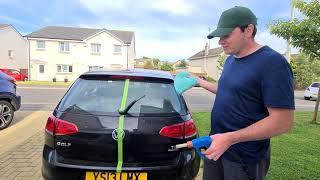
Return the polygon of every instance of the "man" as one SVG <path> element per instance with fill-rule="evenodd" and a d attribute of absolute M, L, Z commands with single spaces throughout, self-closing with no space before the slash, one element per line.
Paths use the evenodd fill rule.
<path fill-rule="evenodd" d="M 211 130 L 210 134 L 213 141 L 211 145 L 204 153 L 208 159 L 204 163 L 204 167 L 203 180 L 236 179 L 265 179 L 269 167 L 270 159 L 270 138 L 287 132 L 292 128 L 294 116 L 294 94 L 291 68 L 283 56 L 267 46 L 263 46 L 255 42 L 254 38 L 256 33 L 257 18 L 250 9 L 243 7 L 237 6 L 223 12 L 218 23 L 217 29 L 210 34 L 207 38 L 219 37 L 219 43 L 222 47 L 225 53 L 229 55 L 226 60 L 222 74 L 217 85 L 198 78 L 198 85 L 216 94 L 215 102 L 211 114 Z"/>

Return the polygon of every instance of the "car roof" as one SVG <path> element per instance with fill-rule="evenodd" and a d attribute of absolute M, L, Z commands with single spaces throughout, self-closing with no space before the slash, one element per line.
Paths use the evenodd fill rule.
<path fill-rule="evenodd" d="M 0 71 L 0 78 L 2 79 L 6 79 L 8 80 L 13 79 L 11 77 L 3 72 Z"/>
<path fill-rule="evenodd" d="M 81 76 L 100 75 L 116 75 L 133 76 L 146 77 L 157 78 L 172 79 L 174 78 L 169 72 L 157 70 L 141 69 L 136 68 L 134 69 L 116 70 L 112 70 L 108 69 L 104 70 L 94 71 L 87 72 L 81 75 Z"/>

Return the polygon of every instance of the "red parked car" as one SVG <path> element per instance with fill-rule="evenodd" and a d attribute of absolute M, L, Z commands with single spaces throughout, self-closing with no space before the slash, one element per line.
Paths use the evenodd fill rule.
<path fill-rule="evenodd" d="M 1 71 L 15 79 L 15 80 L 20 81 L 26 81 L 28 79 L 27 75 L 24 74 L 17 70 L 11 69 L 0 69 L 0 71 Z"/>

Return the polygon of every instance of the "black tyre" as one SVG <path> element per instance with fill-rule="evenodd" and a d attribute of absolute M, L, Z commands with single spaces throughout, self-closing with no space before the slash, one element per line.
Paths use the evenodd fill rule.
<path fill-rule="evenodd" d="M 305 100 L 310 100 L 310 97 L 304 97 Z"/>
<path fill-rule="evenodd" d="M 14 109 L 12 105 L 8 102 L 3 100 L 0 100 L 0 130 L 1 130 L 9 126 L 12 121 L 14 114 Z"/>

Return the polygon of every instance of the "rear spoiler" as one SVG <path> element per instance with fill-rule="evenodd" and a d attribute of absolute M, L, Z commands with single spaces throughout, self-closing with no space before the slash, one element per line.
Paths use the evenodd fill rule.
<path fill-rule="evenodd" d="M 124 75 L 115 75 L 97 74 L 84 74 L 79 77 L 79 78 L 84 79 L 104 80 L 123 80 L 127 79 L 139 81 L 146 81 L 159 82 L 163 82 L 172 83 L 173 81 L 173 79 L 157 77 L 150 77 L 135 75 L 136 76 Z"/>

